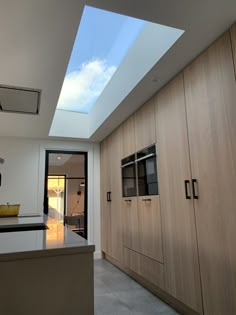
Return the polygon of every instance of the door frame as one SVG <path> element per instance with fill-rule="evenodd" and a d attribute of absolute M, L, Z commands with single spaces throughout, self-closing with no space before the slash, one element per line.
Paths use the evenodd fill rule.
<path fill-rule="evenodd" d="M 83 155 L 84 157 L 84 171 L 85 179 L 84 200 L 84 238 L 87 239 L 88 229 L 88 208 L 87 210 L 88 202 L 88 152 L 80 151 L 59 150 L 45 150 L 45 170 L 44 191 L 44 202 L 43 206 L 44 210 L 44 214 L 48 215 L 48 199 L 47 195 L 48 187 L 48 181 L 47 179 L 50 174 L 48 173 L 49 167 L 48 163 L 49 161 L 49 157 L 50 153 L 53 154 L 62 154 L 79 155 Z"/>

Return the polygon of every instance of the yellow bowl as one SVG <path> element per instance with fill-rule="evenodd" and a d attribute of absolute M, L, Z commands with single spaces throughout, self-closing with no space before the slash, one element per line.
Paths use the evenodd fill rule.
<path fill-rule="evenodd" d="M 20 207 L 20 204 L 16 204 L 14 205 L 0 205 L 0 217 L 11 217 L 18 216 Z"/>

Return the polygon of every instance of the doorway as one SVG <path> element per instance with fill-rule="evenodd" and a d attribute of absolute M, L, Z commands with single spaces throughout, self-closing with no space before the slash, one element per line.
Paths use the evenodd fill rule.
<path fill-rule="evenodd" d="M 44 213 L 65 225 L 65 224 L 72 230 L 83 237 L 87 239 L 87 183 L 88 185 L 87 176 L 87 153 L 85 152 L 64 151 L 46 150 L 45 157 L 45 178 L 44 201 Z"/>

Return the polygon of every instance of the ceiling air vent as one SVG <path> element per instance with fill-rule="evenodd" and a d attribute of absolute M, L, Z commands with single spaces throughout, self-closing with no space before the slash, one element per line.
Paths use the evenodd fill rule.
<path fill-rule="evenodd" d="M 39 114 L 39 110 L 41 90 L 32 89 L 28 88 L 15 87 L 11 86 L 6 86 L 0 85 L 0 112 L 8 112 L 28 114 Z"/>

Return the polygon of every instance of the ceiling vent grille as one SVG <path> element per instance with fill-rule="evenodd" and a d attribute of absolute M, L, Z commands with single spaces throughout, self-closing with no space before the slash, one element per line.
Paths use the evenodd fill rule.
<path fill-rule="evenodd" d="M 39 113 L 40 100 L 41 94 L 41 90 L 26 88 L 1 85 L 0 86 L 0 113 L 3 112 L 16 113 L 31 114 L 38 115 Z"/>

